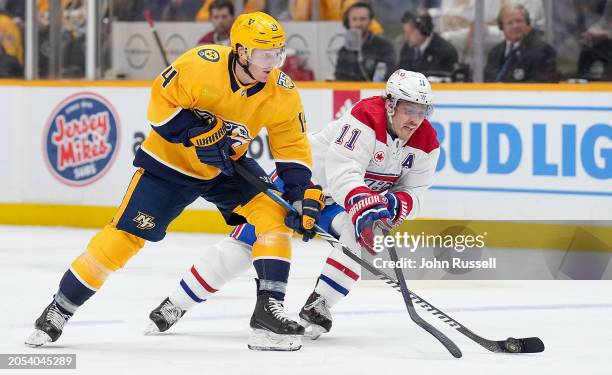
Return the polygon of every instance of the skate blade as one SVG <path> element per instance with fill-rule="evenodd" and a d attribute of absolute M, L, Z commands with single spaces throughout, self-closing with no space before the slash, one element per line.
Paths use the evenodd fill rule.
<path fill-rule="evenodd" d="M 265 330 L 257 329 L 253 329 L 250 338 L 249 336 L 248 348 L 252 350 L 267 351 L 294 351 L 299 350 L 302 346 L 300 335 L 281 335 Z"/>
<path fill-rule="evenodd" d="M 144 335 L 153 335 L 160 334 L 161 332 L 155 323 L 151 322 L 149 322 L 149 324 L 145 327 L 144 331 Z"/>
<path fill-rule="evenodd" d="M 39 347 L 47 343 L 52 341 L 50 336 L 48 334 L 41 330 L 36 329 L 35 331 L 31 333 L 25 341 L 24 344 L 30 347 L 34 348 Z"/>
<path fill-rule="evenodd" d="M 328 331 L 324 328 L 318 325 L 313 324 L 303 319 L 300 319 L 300 323 L 305 329 L 304 336 L 307 337 L 312 340 L 317 340 L 323 333 L 327 333 Z"/>

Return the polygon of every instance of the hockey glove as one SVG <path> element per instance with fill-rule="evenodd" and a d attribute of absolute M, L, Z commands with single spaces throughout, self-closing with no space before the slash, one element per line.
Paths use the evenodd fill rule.
<path fill-rule="evenodd" d="M 408 193 L 404 192 L 398 192 L 392 193 L 388 192 L 384 195 L 387 200 L 388 210 L 390 215 L 390 219 L 388 223 L 393 227 L 399 226 L 408 216 L 413 206 L 413 202 L 412 198 Z"/>
<path fill-rule="evenodd" d="M 289 212 L 285 218 L 285 224 L 290 228 L 301 234 L 304 242 L 307 242 L 315 236 L 316 234 L 314 227 L 321 215 L 321 212 L 325 206 L 325 195 L 323 194 L 321 186 L 315 185 L 304 189 L 302 200 L 293 203 L 294 207 L 296 207 L 298 212 Z"/>
<path fill-rule="evenodd" d="M 358 188 L 359 191 L 347 198 L 345 207 L 353 223 L 357 242 L 373 255 L 377 253 L 374 249 L 374 238 L 375 234 L 373 230 L 373 223 L 378 220 L 390 219 L 390 215 L 385 198 L 370 191 L 366 188 Z"/>
<path fill-rule="evenodd" d="M 198 158 L 202 163 L 207 164 L 220 169 L 222 173 L 228 176 L 234 175 L 234 169 L 230 157 L 234 152 L 231 146 L 231 141 L 227 133 L 224 123 L 215 116 L 208 116 L 203 119 L 203 126 L 189 129 L 188 133 L 189 145 L 195 146 L 195 151 Z"/>

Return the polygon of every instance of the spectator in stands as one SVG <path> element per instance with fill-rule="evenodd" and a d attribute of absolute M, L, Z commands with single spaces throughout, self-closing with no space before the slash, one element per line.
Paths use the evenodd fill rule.
<path fill-rule="evenodd" d="M 433 31 L 434 27 L 431 16 L 427 13 L 417 15 L 408 11 L 402 18 L 405 42 L 401 50 L 397 69 L 403 69 L 413 71 L 420 72 L 427 76 L 435 76 L 450 77 L 455 65 L 458 61 L 458 57 L 457 52 L 453 46 Z"/>
<path fill-rule="evenodd" d="M 294 49 L 288 48 L 287 51 L 287 56 L 285 62 L 281 68 L 282 71 L 287 74 L 295 81 L 310 81 L 314 80 L 314 72 L 307 67 L 307 60 L 302 56 Z"/>
<path fill-rule="evenodd" d="M 62 57 L 62 68 L 61 73 L 63 77 L 71 77 L 76 78 L 83 77 L 85 73 L 85 47 L 86 25 L 86 15 L 85 4 L 83 0 L 71 0 L 65 2 L 63 13 Z"/>
<path fill-rule="evenodd" d="M 4 12 L 0 12 L 0 40 L 1 38 L 0 46 L 3 50 L 3 54 L 14 57 L 18 62 L 19 66 L 23 68 L 23 59 L 24 59 L 22 43 L 22 36 L 21 31 L 10 15 Z"/>
<path fill-rule="evenodd" d="M 119 21 L 138 21 L 145 22 L 144 13 L 145 10 L 149 10 L 152 14 L 155 20 L 158 20 L 161 9 L 158 3 L 152 2 L 149 0 L 133 0 L 129 1 L 121 0 L 110 0 L 109 7 L 112 17 Z"/>
<path fill-rule="evenodd" d="M 395 54 L 392 44 L 381 36 L 373 35 L 369 30 L 374 15 L 371 6 L 364 2 L 356 2 L 344 12 L 343 24 L 347 30 L 346 43 L 338 52 L 334 75 L 337 81 L 385 81 L 393 71 L 395 64 Z"/>
<path fill-rule="evenodd" d="M 21 31 L 11 16 L 4 11 L 0 11 L 0 78 L 18 78 L 23 77 L 23 48 L 21 42 Z"/>
<path fill-rule="evenodd" d="M 11 16 L 17 24 L 22 24 L 25 17 L 25 8 L 26 2 L 22 0 L 0 0 L 0 10 Z"/>
<path fill-rule="evenodd" d="M 587 29 L 581 36 L 582 47 L 578 63 L 578 73 L 580 78 L 591 80 L 599 80 L 612 81 L 612 0 L 606 0 L 601 18 Z"/>
<path fill-rule="evenodd" d="M 355 4 L 359 0 L 319 0 L 319 19 L 323 21 L 341 21 L 348 8 Z M 313 0 L 289 0 L 289 10 L 292 20 L 297 21 L 307 21 L 312 19 Z M 369 30 L 372 34 L 381 34 L 385 31 L 376 19 L 372 19 Z M 369 1 L 360 0 L 369 4 Z"/>
<path fill-rule="evenodd" d="M 249 13 L 257 11 L 263 11 L 266 4 L 266 0 L 243 0 L 244 6 L 243 13 Z M 202 6 L 198 12 L 196 16 L 196 20 L 201 22 L 208 21 L 210 17 L 209 10 L 210 4 L 215 0 L 205 0 Z"/>
<path fill-rule="evenodd" d="M 234 20 L 235 12 L 233 2 L 230 0 L 214 0 L 209 7 L 210 20 L 213 26 L 213 30 L 203 36 L 198 42 L 198 44 L 216 44 L 228 46 L 230 45 L 229 33 Z"/>
<path fill-rule="evenodd" d="M 193 15 L 185 5 L 185 0 L 170 0 L 167 5 L 163 9 L 161 15 L 161 21 L 193 21 Z"/>
<path fill-rule="evenodd" d="M 440 26 L 440 35 L 455 47 L 459 56 L 459 61 L 467 63 L 473 63 L 473 43 L 475 7 L 475 0 L 442 0 L 440 8 L 441 19 Z M 545 26 L 544 9 L 542 0 L 488 0 L 485 2 L 484 15 L 484 21 L 485 25 L 484 32 L 484 48 L 486 54 L 495 45 L 504 40 L 503 34 L 497 24 L 497 16 L 501 7 L 505 5 L 515 4 L 519 4 L 525 7 L 529 12 L 531 19 L 531 26 L 536 29 L 543 31 Z"/>
<path fill-rule="evenodd" d="M 556 53 L 552 46 L 540 39 L 530 25 L 529 13 L 521 4 L 503 5 L 498 16 L 498 24 L 506 39 L 494 47 L 489 53 L 485 69 L 485 81 L 490 82 L 552 82 L 557 80 L 556 59 Z"/>
<path fill-rule="evenodd" d="M 23 78 L 23 69 L 18 60 L 13 56 L 5 53 L 5 51 L 2 45 L 3 39 L 0 34 L 0 78 Z"/>

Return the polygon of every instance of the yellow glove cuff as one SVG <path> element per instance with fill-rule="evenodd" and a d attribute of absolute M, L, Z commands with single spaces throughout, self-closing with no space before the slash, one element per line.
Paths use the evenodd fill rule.
<path fill-rule="evenodd" d="M 210 146 L 216 143 L 222 139 L 226 134 L 226 130 L 223 121 L 216 120 L 216 122 L 212 129 L 206 132 L 194 137 L 190 138 L 191 143 L 195 146 L 202 147 Z"/>

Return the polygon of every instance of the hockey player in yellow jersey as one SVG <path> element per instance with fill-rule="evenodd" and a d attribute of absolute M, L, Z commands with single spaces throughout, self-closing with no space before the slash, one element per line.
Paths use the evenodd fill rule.
<path fill-rule="evenodd" d="M 200 196 L 215 204 L 229 225 L 247 222 L 255 226 L 257 235 L 252 254 L 252 262 L 257 272 L 257 302 L 250 322 L 253 332 L 249 341 L 249 348 L 263 350 L 296 350 L 300 348 L 303 328 L 284 314 L 283 303 L 290 265 L 291 253 L 290 239 L 293 229 L 310 239 L 314 234 L 313 227 L 324 205 L 324 199 L 319 186 L 310 186 L 311 151 L 306 136 L 306 126 L 300 97 L 291 79 L 278 69 L 285 59 L 285 34 L 280 24 L 266 13 L 256 12 L 238 16 L 230 32 L 231 47 L 204 45 L 187 51 L 162 72 L 153 82 L 147 116 L 152 129 L 135 156 L 134 165 L 138 168 L 115 215 L 109 224 L 94 236 L 84 252 L 74 260 L 64 275 L 53 299 L 35 323 L 35 331 L 25 340 L 29 346 L 39 346 L 59 338 L 65 324 L 75 311 L 99 289 L 111 273 L 119 269 L 149 241 L 160 241 L 165 235 L 167 226 L 190 204 Z M 240 163 L 262 179 L 268 177 L 254 160 L 245 156 L 249 143 L 264 126 L 267 131 L 271 150 L 278 172 L 285 182 L 285 198 L 302 208 L 301 213 L 288 215 L 268 198 L 234 173 L 233 163 Z"/>

